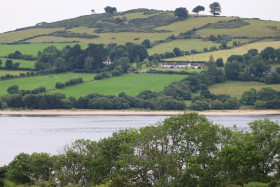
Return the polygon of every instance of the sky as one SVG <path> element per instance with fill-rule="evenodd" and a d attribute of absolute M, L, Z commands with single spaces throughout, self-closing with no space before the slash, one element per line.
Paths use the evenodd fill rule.
<path fill-rule="evenodd" d="M 1 9 L 0 14 L 0 33 L 9 31 L 24 27 L 31 26 L 41 22 L 52 22 L 77 17 L 83 15 L 91 14 L 91 10 L 94 9 L 98 13 L 104 13 L 104 7 L 109 6 L 116 7 L 118 11 L 122 11 L 139 8 L 145 8 L 163 10 L 174 10 L 179 7 L 186 7 L 190 13 L 194 7 L 198 5 L 203 5 L 206 9 L 203 14 L 209 14 L 209 4 L 215 2 L 215 0 L 136 0 L 138 1 L 132 0 L 0 0 L 0 5 Z M 279 10 L 280 4 L 280 0 L 217 0 L 220 4 L 222 8 L 222 16 L 236 16 L 244 18 L 259 18 L 265 20 L 271 20 L 280 21 L 280 15 Z"/>

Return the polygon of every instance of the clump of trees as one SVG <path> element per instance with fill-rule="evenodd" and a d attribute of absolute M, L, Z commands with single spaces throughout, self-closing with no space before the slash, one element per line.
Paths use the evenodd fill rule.
<path fill-rule="evenodd" d="M 40 109 L 69 109 L 73 108 L 82 109 L 119 109 L 136 108 L 156 110 L 184 110 L 186 107 L 184 101 L 175 99 L 171 96 L 165 95 L 164 94 L 147 90 L 140 92 L 136 97 L 128 96 L 124 93 L 120 93 L 118 97 L 114 96 L 107 96 L 99 94 L 93 93 L 83 97 L 77 99 L 73 97 L 66 98 L 65 94 L 58 93 L 45 95 L 46 89 L 47 88 L 43 87 L 37 88 L 33 90 L 19 90 L 18 85 L 14 85 L 9 87 L 7 91 L 9 94 L 1 97 L 0 102 L 6 106 L 10 108 L 17 108 Z M 72 79 L 68 80 L 65 84 L 61 83 L 56 83 L 56 88 L 61 88 L 75 84 L 81 83 L 82 79 L 78 78 L 79 79 Z"/>
<path fill-rule="evenodd" d="M 36 62 L 35 67 L 36 69 L 42 71 L 51 71 L 56 73 L 70 71 L 84 72 L 103 71 L 109 71 L 114 70 L 114 68 L 120 69 L 120 63 L 117 63 L 117 61 L 124 60 L 129 63 L 134 63 L 138 57 L 141 62 L 145 59 L 149 57 L 146 47 L 142 45 L 138 45 L 131 43 L 127 43 L 126 45 L 122 45 L 110 44 L 106 46 L 102 44 L 89 44 L 87 48 L 84 51 L 79 44 L 72 47 L 71 46 L 67 46 L 61 50 L 59 50 L 54 46 L 48 47 L 41 52 L 39 52 L 37 64 Z M 113 63 L 111 66 L 106 66 L 103 62 L 108 59 L 109 57 Z M 126 69 L 120 71 L 126 72 Z"/>
<path fill-rule="evenodd" d="M 23 54 L 19 51 L 17 49 L 14 53 L 10 53 L 7 57 L 11 59 L 16 59 L 31 60 L 36 60 L 36 57 L 35 57 L 31 55 Z"/>
<path fill-rule="evenodd" d="M 248 184 L 259 186 L 264 182 L 268 186 L 277 186 L 279 177 L 279 165 L 278 158 L 280 151 L 280 125 L 267 119 L 255 121 L 248 124 L 250 129 L 246 131 L 241 131 L 237 129 L 230 129 L 211 123 L 207 118 L 196 113 L 190 113 L 171 117 L 162 122 L 152 126 L 146 126 L 139 129 L 121 130 L 115 133 L 110 137 L 102 139 L 97 142 L 88 140 L 78 140 L 64 148 L 64 152 L 53 156 L 46 153 L 35 153 L 31 154 L 21 153 L 7 166 L 0 168 L 0 180 L 20 185 L 47 186 L 65 186 L 69 185 L 84 186 L 94 186 L 98 185 L 111 186 L 233 186 L 244 186 Z"/>
<path fill-rule="evenodd" d="M 259 91 L 255 91 L 257 90 L 253 88 L 249 90 L 244 92 L 240 100 L 241 103 L 245 105 L 250 105 L 254 106 L 255 109 L 280 109 L 280 92 L 277 91 L 269 87 L 265 88 L 263 88 Z"/>
<path fill-rule="evenodd" d="M 225 65 L 225 72 L 227 79 L 232 80 L 250 81 L 254 80 L 257 81 L 266 82 L 267 84 L 272 83 L 278 83 L 279 79 L 278 79 L 280 71 L 276 69 L 276 71 L 272 73 L 271 72 L 271 64 L 276 62 L 276 56 L 277 54 L 278 56 L 278 51 L 271 47 L 267 47 L 259 53 L 257 49 L 253 49 L 249 50 L 247 54 L 241 55 L 233 55 L 231 56 L 227 59 L 227 63 Z M 278 62 L 280 58 L 277 58 Z"/>
<path fill-rule="evenodd" d="M 180 8 L 176 8 L 174 12 L 174 15 L 178 17 L 178 19 L 183 20 L 187 18 L 188 18 L 189 14 L 188 10 L 187 9 L 183 7 L 178 7 Z"/>
<path fill-rule="evenodd" d="M 116 7 L 112 7 L 108 6 L 104 8 L 105 12 L 111 14 L 113 14 L 117 12 L 117 11 Z"/>

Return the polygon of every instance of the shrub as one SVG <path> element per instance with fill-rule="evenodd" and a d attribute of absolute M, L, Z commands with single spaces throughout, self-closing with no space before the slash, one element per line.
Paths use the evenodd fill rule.
<path fill-rule="evenodd" d="M 55 86 L 55 88 L 60 89 L 65 87 L 65 84 L 61 82 L 57 82 Z"/>
<path fill-rule="evenodd" d="M 209 105 L 207 101 L 202 101 L 199 100 L 195 101 L 195 102 L 191 104 L 191 109 L 194 110 L 202 111 L 205 110 L 209 110 Z"/>

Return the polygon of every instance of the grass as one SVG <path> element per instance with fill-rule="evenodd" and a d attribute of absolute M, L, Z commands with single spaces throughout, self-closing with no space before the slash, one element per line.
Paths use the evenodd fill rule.
<path fill-rule="evenodd" d="M 75 78 L 82 77 L 84 81 L 93 80 L 94 74 L 87 74 L 69 73 L 65 73 L 63 74 L 59 74 L 45 75 L 32 77 L 24 78 L 20 78 L 3 81 L 0 81 L 0 96 L 7 94 L 6 89 L 7 91 L 7 88 L 13 85 L 18 85 L 20 89 L 29 90 L 43 86 L 47 88 L 45 89 L 50 89 L 55 88 L 56 81 L 57 82 L 64 82 L 72 78 Z"/>
<path fill-rule="evenodd" d="M 235 18 L 223 17 L 207 17 L 203 16 L 195 17 L 197 16 L 193 16 L 183 21 L 176 22 L 169 25 L 156 28 L 158 30 L 167 30 L 171 31 L 170 35 L 175 34 L 173 35 L 177 35 L 183 32 L 184 32 L 194 29 L 192 28 L 197 28 L 205 25 L 208 23 L 213 23 L 224 20 L 230 20 Z"/>
<path fill-rule="evenodd" d="M 7 43 L 16 42 L 20 40 L 28 38 L 34 36 L 43 34 L 47 34 L 58 31 L 63 30 L 65 29 L 63 28 L 46 28 L 42 29 L 36 28 L 38 29 L 31 29 L 20 31 L 13 32 L 9 32 L 1 34 L 0 35 L 0 43 Z"/>
<path fill-rule="evenodd" d="M 181 39 L 183 40 L 175 40 L 170 42 L 164 43 L 162 43 L 148 50 L 149 54 L 151 55 L 157 53 L 159 54 L 167 52 L 172 52 L 175 47 L 181 48 L 180 49 L 180 50 L 185 51 L 197 50 L 198 51 L 203 51 L 204 48 L 208 48 L 215 46 L 218 48 L 220 45 L 219 43 L 215 43 L 210 41 L 203 41 L 199 39 L 191 39 L 185 40 Z"/>
<path fill-rule="evenodd" d="M 132 32 L 123 32 L 119 33 L 105 33 L 97 34 L 101 37 L 92 39 L 76 38 L 68 38 L 49 36 L 43 36 L 29 40 L 27 41 L 32 43 L 53 42 L 70 42 L 77 41 L 81 43 L 81 44 L 96 43 L 107 44 L 112 43 L 116 43 L 120 45 L 123 45 L 128 42 L 132 42 L 137 44 L 141 44 L 145 39 L 149 39 L 152 43 L 153 42 L 157 40 L 163 40 L 169 36 L 170 36 L 170 32 L 164 33 L 152 33 Z M 136 41 L 135 38 L 140 38 Z"/>
<path fill-rule="evenodd" d="M 280 67 L 280 63 L 274 63 L 276 64 L 271 64 L 271 68 L 274 69 Z"/>
<path fill-rule="evenodd" d="M 20 73 L 25 73 L 25 74 L 30 71 L 19 71 L 5 70 L 0 70 L 0 76 L 5 76 L 6 74 L 15 75 L 20 75 Z"/>
<path fill-rule="evenodd" d="M 128 21 L 132 19 L 143 18 L 148 18 L 148 17 L 156 15 L 161 13 L 163 12 L 158 12 L 154 14 L 149 14 L 145 15 L 144 12 L 135 12 L 133 13 L 129 13 L 122 15 L 112 17 L 115 18 L 121 18 L 121 19 L 125 16 L 127 19 L 126 23 L 130 22 Z"/>
<path fill-rule="evenodd" d="M 234 54 L 237 55 L 242 55 L 248 52 L 249 49 L 258 49 L 260 53 L 260 51 L 267 47 L 280 48 L 280 41 L 271 41 L 269 42 L 258 42 L 250 44 L 247 44 L 243 46 L 230 49 L 226 50 L 221 50 L 210 52 L 193 55 L 189 55 L 184 57 L 179 57 L 167 59 L 164 60 L 169 61 L 208 61 L 211 55 L 215 58 L 213 59 L 222 58 L 226 61 L 228 57 Z"/>
<path fill-rule="evenodd" d="M 19 59 L 10 59 L 14 62 L 13 63 L 19 62 L 20 63 L 19 67 L 22 68 L 24 68 L 35 69 L 35 65 L 36 61 L 21 60 Z M 5 66 L 5 61 L 8 59 L 3 58 L 1 59 L 3 64 L 2 67 Z"/>
<path fill-rule="evenodd" d="M 243 26 L 239 28 L 234 28 L 228 29 L 222 28 L 224 29 L 212 29 L 214 28 L 204 29 L 199 31 L 196 33 L 202 37 L 206 37 L 213 34 L 214 35 L 220 34 L 221 35 L 225 35 L 241 37 L 241 36 L 254 37 L 258 37 L 279 36 L 279 34 L 280 22 L 272 21 L 265 21 L 250 19 L 244 19 L 245 22 L 249 23 L 249 25 Z M 276 27 L 276 29 L 272 29 L 272 27 Z"/>
<path fill-rule="evenodd" d="M 241 98 L 242 94 L 252 88 L 254 88 L 257 90 L 261 90 L 261 88 L 268 87 L 270 87 L 276 90 L 280 91 L 280 84 L 275 84 L 267 85 L 263 83 L 259 82 L 249 82 L 231 81 L 226 81 L 225 83 L 221 83 L 213 85 L 209 87 L 210 92 L 214 94 L 227 94 L 233 96 L 231 97 L 236 97 L 239 99 Z"/>
<path fill-rule="evenodd" d="M 170 84 L 175 81 L 178 81 L 186 77 L 185 75 L 173 75 L 151 74 L 128 74 L 118 77 L 114 77 L 97 81 L 85 83 L 70 87 L 60 90 L 56 90 L 49 93 L 63 93 L 67 96 L 73 96 L 77 98 L 81 96 L 84 96 L 94 92 L 96 93 L 108 95 L 117 95 L 122 92 L 124 92 L 131 96 L 135 96 L 141 92 L 141 91 L 149 89 L 153 91 L 157 91 L 158 92 L 163 90 L 165 86 Z"/>
<path fill-rule="evenodd" d="M 37 56 L 38 51 L 42 51 L 49 46 L 53 45 L 57 47 L 59 49 L 61 49 L 67 45 L 75 46 L 74 45 L 76 44 L 60 43 L 56 43 L 52 44 L 48 43 L 39 43 L 37 44 L 28 44 L 10 45 L 0 45 L 0 56 L 4 57 L 11 53 L 13 53 L 17 50 L 21 52 L 23 54 L 27 54 L 35 56 Z M 85 47 L 87 46 L 83 46 L 81 47 Z"/>

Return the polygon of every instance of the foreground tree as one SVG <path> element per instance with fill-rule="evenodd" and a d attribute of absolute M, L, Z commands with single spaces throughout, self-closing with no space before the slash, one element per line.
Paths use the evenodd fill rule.
<path fill-rule="evenodd" d="M 205 7 L 200 5 L 197 6 L 191 11 L 197 14 L 197 17 L 200 11 L 204 11 L 205 9 Z"/>
<path fill-rule="evenodd" d="M 178 8 L 176 8 L 174 14 L 176 16 L 181 20 L 183 20 L 187 18 L 189 13 L 188 14 L 188 10 L 186 8 L 182 7 Z"/>
<path fill-rule="evenodd" d="M 216 16 L 220 15 L 221 11 L 221 7 L 219 3 L 217 2 L 213 2 L 215 3 L 210 4 L 209 8 L 210 6 L 210 13 L 214 15 L 215 16 Z"/>

